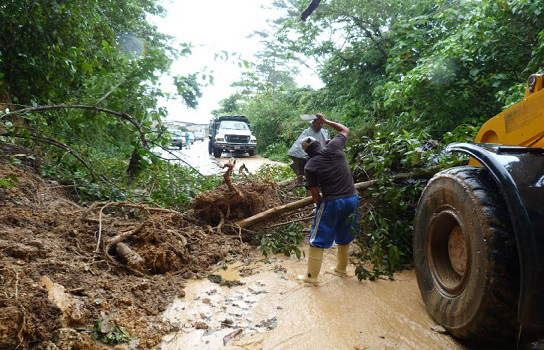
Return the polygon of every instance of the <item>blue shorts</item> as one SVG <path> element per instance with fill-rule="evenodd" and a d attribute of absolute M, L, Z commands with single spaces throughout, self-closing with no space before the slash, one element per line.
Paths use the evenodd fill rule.
<path fill-rule="evenodd" d="M 314 222 L 310 234 L 309 241 L 310 245 L 321 248 L 330 248 L 334 242 L 340 245 L 344 245 L 349 244 L 353 240 L 358 229 L 358 196 L 349 197 L 330 200 L 322 200 L 318 205 L 314 217 Z"/>

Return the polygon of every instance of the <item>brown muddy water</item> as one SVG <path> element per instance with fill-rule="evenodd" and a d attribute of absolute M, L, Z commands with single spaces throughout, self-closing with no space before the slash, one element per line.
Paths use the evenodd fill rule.
<path fill-rule="evenodd" d="M 164 314 L 165 319 L 181 327 L 181 331 L 165 336 L 159 349 L 380 349 L 465 349 L 450 336 L 436 331 L 436 325 L 427 314 L 419 293 L 414 271 L 410 270 L 395 274 L 395 280 L 359 281 L 354 276 L 344 279 L 329 272 L 335 265 L 336 251 L 334 247 L 325 251 L 323 267 L 320 276 L 322 283 L 317 287 L 305 285 L 296 280 L 296 275 L 306 272 L 306 258 L 300 260 L 279 255 L 269 259 L 251 260 L 230 265 L 226 270 L 220 268 L 213 273 L 222 275 L 224 280 L 236 281 L 233 286 L 220 285 L 207 280 L 193 280 L 186 285 L 186 297 L 175 301 Z M 354 267 L 350 266 L 352 275 Z"/>

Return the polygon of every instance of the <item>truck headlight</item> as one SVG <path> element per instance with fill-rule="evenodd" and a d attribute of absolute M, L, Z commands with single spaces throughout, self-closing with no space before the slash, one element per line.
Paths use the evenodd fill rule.
<path fill-rule="evenodd" d="M 224 142 L 225 140 L 223 135 L 217 135 L 215 139 L 217 142 Z"/>
<path fill-rule="evenodd" d="M 251 136 L 250 141 L 252 143 L 256 143 L 257 141 L 256 137 L 255 136 Z"/>

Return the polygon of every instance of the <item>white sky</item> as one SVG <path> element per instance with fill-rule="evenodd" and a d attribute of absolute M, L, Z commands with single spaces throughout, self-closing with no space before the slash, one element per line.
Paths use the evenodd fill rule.
<path fill-rule="evenodd" d="M 153 19 L 161 32 L 174 36 L 179 43 L 190 42 L 194 45 L 192 54 L 173 63 L 171 70 L 173 75 L 189 74 L 207 67 L 207 71 L 213 71 L 214 85 L 202 88 L 203 97 L 199 100 L 199 106 L 197 110 L 187 109 L 181 100 L 175 101 L 165 101 L 161 104 L 169 109 L 168 120 L 175 120 L 199 123 L 207 123 L 212 116 L 210 111 L 219 108 L 219 101 L 231 95 L 235 91 L 229 84 L 239 80 L 242 70 L 237 64 L 214 59 L 214 54 L 221 51 L 236 52 L 244 59 L 253 62 L 253 56 L 261 47 L 258 38 L 250 39 L 246 37 L 257 30 L 263 30 L 267 29 L 266 19 L 272 19 L 276 17 L 274 11 L 261 8 L 270 5 L 270 0 L 171 0 L 163 3 L 168 12 L 165 18 Z M 304 85 L 320 86 L 319 78 L 306 73 L 304 79 Z M 162 77 L 163 89 L 172 92 L 176 91 L 168 77 Z"/>

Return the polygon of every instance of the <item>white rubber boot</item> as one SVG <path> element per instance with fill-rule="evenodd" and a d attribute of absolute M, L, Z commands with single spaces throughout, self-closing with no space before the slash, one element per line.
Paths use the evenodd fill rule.
<path fill-rule="evenodd" d="M 319 284 L 318 276 L 322 265 L 323 253 L 324 249 L 316 247 L 310 246 L 308 254 L 308 266 L 306 275 L 298 275 L 297 278 L 307 283 L 315 285 Z"/>
<path fill-rule="evenodd" d="M 337 260 L 337 265 L 334 269 L 334 272 L 344 278 L 349 277 L 348 272 L 347 274 L 347 269 L 349 254 L 349 244 L 345 245 L 338 245 Z"/>

